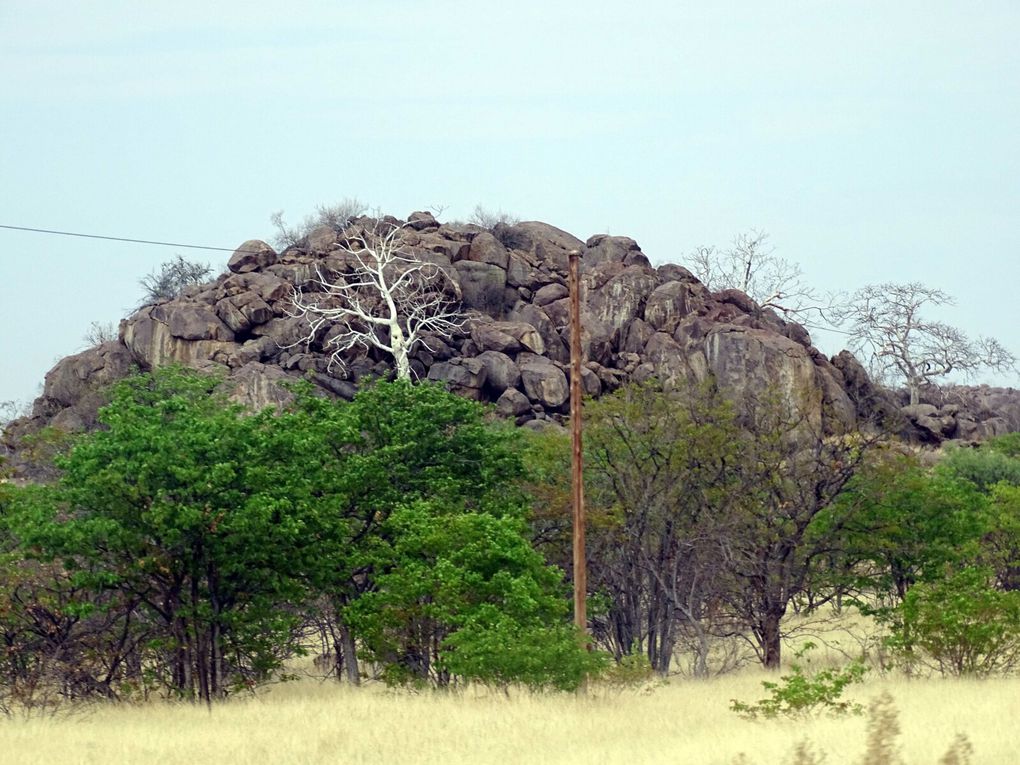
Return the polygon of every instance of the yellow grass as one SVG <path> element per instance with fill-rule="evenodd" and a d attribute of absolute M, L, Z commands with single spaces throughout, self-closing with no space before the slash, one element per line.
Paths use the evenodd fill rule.
<path fill-rule="evenodd" d="M 827 754 L 827 764 L 855 763 L 863 752 L 865 719 L 745 722 L 728 710 L 729 698 L 755 699 L 761 696 L 760 672 L 747 672 L 708 682 L 678 680 L 647 692 L 592 690 L 586 696 L 510 694 L 473 690 L 456 693 L 393 693 L 377 687 L 355 689 L 309 680 L 274 687 L 257 699 L 237 699 L 215 707 L 211 713 L 197 706 L 160 704 L 102 707 L 68 716 L 0 721 L 0 763 L 15 765 L 35 763 L 123 763 L 269 765 L 276 763 L 523 763 L 697 763 L 730 765 L 739 752 L 760 765 L 787 762 L 794 743 L 806 737 Z M 936 764 L 957 732 L 965 732 L 975 747 L 974 765 L 1020 763 L 1020 678 L 975 681 L 874 679 L 854 689 L 853 697 L 865 701 L 886 689 L 894 696 L 904 734 L 900 740 L 907 765 Z"/>

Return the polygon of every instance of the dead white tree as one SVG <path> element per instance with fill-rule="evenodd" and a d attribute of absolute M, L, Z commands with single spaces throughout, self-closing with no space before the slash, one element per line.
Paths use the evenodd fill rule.
<path fill-rule="evenodd" d="M 911 404 L 917 404 L 923 386 L 938 386 L 938 379 L 956 372 L 967 377 L 982 369 L 1004 372 L 1015 370 L 1016 359 L 997 339 L 979 337 L 975 342 L 958 328 L 923 317 L 920 312 L 928 306 L 954 305 L 953 297 L 944 292 L 917 282 L 868 285 L 858 290 L 834 317 L 847 328 L 851 349 L 870 359 L 872 374 L 881 379 L 904 382 L 908 390 Z"/>
<path fill-rule="evenodd" d="M 711 290 L 737 289 L 745 293 L 763 308 L 772 308 L 787 317 L 803 317 L 813 314 L 827 320 L 827 313 L 836 301 L 836 296 L 823 296 L 805 282 L 800 266 L 777 256 L 768 242 L 768 234 L 762 231 L 752 230 L 736 237 L 730 250 L 721 250 L 713 246 L 701 246 L 687 257 L 693 274 Z"/>
<path fill-rule="evenodd" d="M 462 326 L 465 320 L 455 302 L 448 297 L 444 288 L 453 282 L 440 266 L 416 256 L 403 240 L 404 228 L 381 220 L 374 224 L 349 230 L 332 254 L 344 256 L 350 268 L 350 272 L 326 271 L 317 264 L 315 279 L 306 288 L 295 287 L 290 315 L 308 320 L 309 332 L 300 340 L 307 343 L 324 336 L 325 348 L 330 350 L 330 363 L 344 367 L 344 354 L 356 347 L 380 349 L 394 357 L 398 379 L 411 380 L 410 354 L 419 343 L 432 350 L 426 342 L 425 335 L 451 336 Z"/>

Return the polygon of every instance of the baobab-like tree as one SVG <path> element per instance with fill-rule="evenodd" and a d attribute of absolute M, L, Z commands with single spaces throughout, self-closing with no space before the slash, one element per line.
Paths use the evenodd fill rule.
<path fill-rule="evenodd" d="M 847 327 L 852 349 L 870 358 L 872 374 L 880 378 L 905 384 L 912 404 L 918 403 L 922 387 L 937 387 L 940 379 L 954 373 L 969 376 L 982 369 L 1004 372 L 1015 370 L 1016 358 L 997 339 L 980 337 L 974 341 L 958 328 L 922 315 L 929 307 L 954 304 L 953 298 L 941 290 L 917 282 L 868 285 L 858 290 L 836 314 L 839 321 Z"/>
<path fill-rule="evenodd" d="M 404 240 L 404 227 L 382 220 L 366 226 L 355 226 L 346 231 L 335 254 L 341 254 L 350 270 L 344 272 L 324 270 L 321 265 L 316 265 L 316 278 L 304 288 L 296 287 L 293 295 L 291 315 L 308 320 L 309 329 L 301 342 L 309 342 L 324 336 L 331 364 L 344 365 L 344 354 L 357 347 L 368 349 L 374 347 L 393 356 L 398 379 L 411 380 L 410 354 L 419 342 L 427 347 L 425 335 L 450 336 L 462 326 L 464 319 L 457 305 L 446 294 L 451 279 L 440 266 L 417 256 Z"/>

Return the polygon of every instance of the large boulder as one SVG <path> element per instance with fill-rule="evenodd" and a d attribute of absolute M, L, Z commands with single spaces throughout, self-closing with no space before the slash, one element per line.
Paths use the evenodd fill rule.
<path fill-rule="evenodd" d="M 472 309 L 496 318 L 503 316 L 506 300 L 505 289 L 507 282 L 507 272 L 498 266 L 486 263 L 462 260 L 453 264 L 456 272 L 462 296 L 462 303 L 465 309 Z"/>
<path fill-rule="evenodd" d="M 511 353 L 523 350 L 538 354 L 544 353 L 545 345 L 542 337 L 533 325 L 524 322 L 516 321 L 476 321 L 471 324 L 471 337 L 477 348 L 482 351 L 489 350 Z"/>
<path fill-rule="evenodd" d="M 485 374 L 484 378 L 487 386 L 498 395 L 510 388 L 515 388 L 519 385 L 521 378 L 521 372 L 512 359 L 507 355 L 499 351 L 487 350 L 480 354 L 477 359 L 482 362 Z"/>
<path fill-rule="evenodd" d="M 504 270 L 507 268 L 509 256 L 507 249 L 491 234 L 487 232 L 483 232 L 474 237 L 471 242 L 466 256 L 467 260 L 496 266 Z"/>
<path fill-rule="evenodd" d="M 428 373 L 428 379 L 444 383 L 452 390 L 476 399 L 481 397 L 481 390 L 486 381 L 486 367 L 484 361 L 478 358 L 461 358 L 446 362 L 441 362 L 432 366 Z"/>
<path fill-rule="evenodd" d="M 230 271 L 236 273 L 244 273 L 261 270 L 277 262 L 278 256 L 276 252 L 270 245 L 263 241 L 254 239 L 246 241 L 238 247 L 229 260 L 227 266 Z"/>
<path fill-rule="evenodd" d="M 562 370 L 547 358 L 531 354 L 522 354 L 518 359 L 524 391 L 531 401 L 538 403 L 547 408 L 555 410 L 560 408 L 569 400 L 569 386 L 566 376 Z"/>
<path fill-rule="evenodd" d="M 814 433 L 822 433 L 823 409 L 823 393 L 817 377 L 816 367 L 805 348 L 786 337 L 765 331 L 729 325 L 715 328 L 705 337 L 704 350 L 709 369 L 725 395 L 738 403 L 738 407 L 752 405 L 757 397 L 777 394 L 793 415 L 803 419 L 804 425 Z"/>
<path fill-rule="evenodd" d="M 208 306 L 195 303 L 184 303 L 175 301 L 154 306 L 151 311 L 152 318 L 166 324 L 172 337 L 184 340 L 201 340 L 234 341 L 234 334 Z"/>
<path fill-rule="evenodd" d="M 43 388 L 42 397 L 64 407 L 74 406 L 88 393 L 95 391 L 128 375 L 135 361 L 130 352 L 118 339 L 99 345 L 77 354 L 62 359 L 46 374 Z"/>
<path fill-rule="evenodd" d="M 691 284 L 679 281 L 670 281 L 656 287 L 650 294 L 644 307 L 644 320 L 656 330 L 672 334 L 681 320 L 704 304 L 703 296 L 695 297 Z"/>
<path fill-rule="evenodd" d="M 231 353 L 238 348 L 232 332 L 207 308 L 195 305 L 169 303 L 142 309 L 123 324 L 122 341 L 143 368 L 153 368 L 172 363 L 195 366 L 205 362 L 225 364 Z"/>
<path fill-rule="evenodd" d="M 588 297 L 588 308 L 594 318 L 615 329 L 622 329 L 632 318 L 639 318 L 643 315 L 645 303 L 652 292 L 659 285 L 654 272 L 644 266 L 627 266 Z"/>
<path fill-rule="evenodd" d="M 229 329 L 235 333 L 243 333 L 249 330 L 252 326 L 262 324 L 274 318 L 274 311 L 256 292 L 244 292 L 237 295 L 221 299 L 215 306 L 216 314 Z"/>

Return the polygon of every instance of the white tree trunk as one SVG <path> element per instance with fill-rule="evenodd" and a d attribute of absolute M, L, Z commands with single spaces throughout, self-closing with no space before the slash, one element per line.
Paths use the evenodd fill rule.
<path fill-rule="evenodd" d="M 397 379 L 411 381 L 408 347 L 404 333 L 402 329 L 397 321 L 393 321 L 390 325 L 390 343 L 393 357 L 396 365 L 397 375 Z"/>

